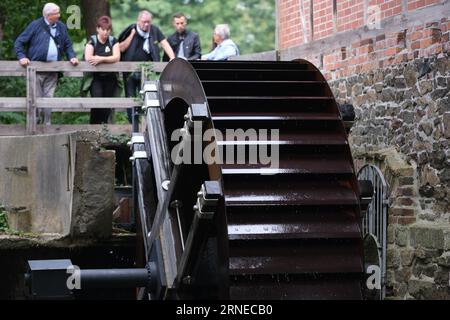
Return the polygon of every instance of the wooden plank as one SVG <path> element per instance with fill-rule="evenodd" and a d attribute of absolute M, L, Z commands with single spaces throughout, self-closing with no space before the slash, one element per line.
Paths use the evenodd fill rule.
<path fill-rule="evenodd" d="M 113 108 L 117 111 L 125 111 L 127 107 L 139 106 L 142 104 L 131 98 L 36 98 L 36 104 L 37 108 L 50 108 L 55 112 L 79 112 L 88 111 L 93 108 Z M 27 99 L 23 97 L 14 98 L 10 97 L 5 98 L 0 98 L 0 112 L 27 112 Z"/>
<path fill-rule="evenodd" d="M 37 108 L 57 108 L 63 110 L 67 112 L 71 112 L 71 109 L 79 109 L 83 110 L 94 108 L 124 108 L 136 106 L 140 106 L 143 102 L 136 101 L 135 98 L 71 98 L 37 98 Z"/>
<path fill-rule="evenodd" d="M 236 60 L 255 61 L 277 61 L 277 51 L 268 51 L 266 52 L 265 52 L 250 54 L 238 56 L 230 57 L 229 60 L 236 61 Z"/>
<path fill-rule="evenodd" d="M 77 66 L 73 66 L 70 62 L 65 61 L 53 62 L 38 62 L 34 61 L 30 63 L 30 66 L 35 67 L 38 72 L 130 72 L 139 71 L 141 66 L 145 62 L 119 62 L 111 64 L 101 64 L 97 66 L 93 66 L 88 63 L 84 61 L 80 62 Z M 162 72 L 167 63 L 165 62 L 152 62 L 152 70 L 156 72 Z"/>
<path fill-rule="evenodd" d="M 82 72 L 72 72 L 66 71 L 68 72 L 63 72 L 65 78 L 66 77 L 74 77 L 79 78 L 83 77 L 84 73 Z"/>
<path fill-rule="evenodd" d="M 33 135 L 36 131 L 36 120 L 37 122 L 36 111 L 36 69 L 33 67 L 27 67 L 27 96 L 26 101 L 27 113 L 26 122 L 27 120 L 26 130 L 27 134 Z"/>
<path fill-rule="evenodd" d="M 23 72 L 16 71 L 18 72 L 10 71 L 0 71 L 0 77 L 25 77 L 26 75 L 26 71 L 25 68 Z"/>
<path fill-rule="evenodd" d="M 22 112 L 27 111 L 27 106 L 26 97 L 7 97 L 5 98 L 0 98 L 0 112 L 13 112 L 18 111 Z"/>
<path fill-rule="evenodd" d="M 97 131 L 103 131 L 104 125 L 87 125 L 49 125 L 51 126 L 38 125 L 36 128 L 36 134 L 50 134 L 66 132 L 80 131 L 84 130 Z M 0 136 L 22 136 L 27 134 L 26 127 L 23 125 L 0 125 Z M 110 124 L 106 126 L 111 134 L 117 135 L 122 134 L 126 134 L 131 135 L 131 125 L 116 125 Z"/>
<path fill-rule="evenodd" d="M 18 61 L 0 61 L 0 75 L 3 76 L 17 75 L 18 76 L 26 76 L 26 68 L 20 65 Z"/>
<path fill-rule="evenodd" d="M 81 77 L 84 72 L 130 72 L 139 71 L 144 62 L 120 62 L 112 64 L 101 64 L 95 67 L 84 61 L 80 62 L 78 66 L 73 66 L 69 61 L 45 62 L 32 61 L 28 67 L 35 67 L 38 72 L 64 72 L 65 76 L 77 77 Z M 0 61 L 0 76 L 26 76 L 26 68 L 22 66 L 16 61 Z M 167 64 L 167 62 L 152 62 L 152 70 L 157 73 L 161 73 Z"/>
<path fill-rule="evenodd" d="M 89 113 L 91 109 L 81 108 L 73 108 L 69 109 L 59 108 L 52 108 L 52 112 L 63 112 L 65 113 L 70 112 L 85 113 Z M 114 111 L 117 112 L 125 112 L 128 110 L 125 108 L 114 108 Z"/>
<path fill-rule="evenodd" d="M 73 108 L 69 109 L 59 108 L 52 108 L 52 112 L 62 112 L 66 113 L 70 112 L 83 113 L 89 113 L 91 109 L 81 108 Z M 26 112 L 26 107 L 10 107 L 12 108 L 0 109 L 0 112 Z M 114 108 L 115 113 L 116 112 L 126 112 L 128 108 Z"/>

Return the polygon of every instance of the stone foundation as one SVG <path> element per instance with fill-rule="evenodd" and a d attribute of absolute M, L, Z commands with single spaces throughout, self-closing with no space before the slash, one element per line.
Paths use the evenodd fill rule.
<path fill-rule="evenodd" d="M 45 234 L 56 234 L 60 236 L 85 237 L 110 237 L 112 229 L 113 202 L 115 179 L 115 152 L 101 149 L 101 137 L 99 133 L 87 131 L 83 132 L 36 136 L 12 137 L 0 137 L 0 203 L 6 208 L 10 228 L 23 233 L 30 233 L 34 236 Z"/>
<path fill-rule="evenodd" d="M 387 297 L 406 299 L 450 299 L 450 285 L 449 281 L 450 265 L 450 148 L 449 144 L 450 132 L 450 64 L 449 55 L 420 59 L 395 66 L 341 79 L 330 83 L 336 98 L 341 103 L 351 103 L 355 106 L 356 120 L 350 135 L 350 141 L 357 167 L 365 163 L 374 163 L 380 167 L 390 185 L 387 269 Z"/>

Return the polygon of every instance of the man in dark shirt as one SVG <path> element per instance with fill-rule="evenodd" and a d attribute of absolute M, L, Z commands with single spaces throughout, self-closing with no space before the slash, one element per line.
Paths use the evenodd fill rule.
<path fill-rule="evenodd" d="M 182 13 L 177 13 L 173 15 L 173 19 L 172 23 L 176 30 L 177 31 L 168 37 L 168 41 L 177 57 L 183 58 L 189 60 L 197 60 L 201 58 L 201 49 L 200 40 L 198 34 L 190 31 L 186 29 L 187 24 L 187 20 L 186 16 Z M 164 55 L 163 61 L 169 61 L 167 55 Z"/>
<path fill-rule="evenodd" d="M 78 61 L 72 47 L 72 43 L 68 34 L 67 28 L 63 23 L 59 21 L 60 15 L 60 7 L 53 3 L 46 3 L 43 8 L 43 17 L 33 21 L 27 27 L 17 38 L 14 45 L 17 57 L 21 66 L 27 66 L 32 61 L 58 61 L 62 60 L 63 52 L 73 65 L 77 65 Z M 58 73 L 52 72 L 37 72 L 36 91 L 36 97 L 53 97 L 54 92 L 58 81 Z M 51 119 L 51 109 L 43 109 L 43 117 L 38 117 L 38 123 L 44 123 L 49 126 Z M 37 110 L 39 115 L 41 110 Z"/>
<path fill-rule="evenodd" d="M 160 61 L 160 50 L 158 44 L 160 44 L 169 58 L 171 60 L 175 58 L 174 52 L 163 34 L 157 26 L 151 24 L 152 20 L 152 14 L 148 11 L 144 10 L 139 13 L 136 24 L 131 25 L 122 32 L 119 37 L 121 56 L 121 61 Z M 140 73 L 136 72 L 131 74 L 124 72 L 125 94 L 128 97 L 134 97 L 141 88 L 141 78 Z M 132 123 L 132 113 L 131 108 L 127 110 L 128 116 L 128 120 Z"/>

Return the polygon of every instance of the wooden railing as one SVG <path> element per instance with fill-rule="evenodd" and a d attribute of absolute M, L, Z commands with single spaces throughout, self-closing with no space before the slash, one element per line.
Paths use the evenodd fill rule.
<path fill-rule="evenodd" d="M 144 75 L 148 70 L 143 62 L 120 62 L 112 64 L 102 64 L 95 67 L 86 62 L 81 62 L 76 67 L 67 62 L 31 62 L 29 66 L 23 67 L 16 61 L 0 61 L 0 77 L 26 77 L 26 97 L 0 97 L 0 112 L 26 112 L 26 126 L 20 125 L 6 125 L 0 124 L 0 135 L 29 135 L 77 130 L 84 129 L 100 129 L 104 125 L 37 125 L 36 112 L 36 108 L 50 108 L 55 112 L 79 112 L 88 111 L 93 108 L 106 108 L 121 109 L 136 106 L 137 102 L 135 98 L 82 98 L 78 97 L 56 98 L 42 98 L 36 97 L 36 72 L 63 72 L 65 76 L 72 77 L 82 77 L 84 72 L 134 72 L 141 71 Z M 122 132 L 129 133 L 131 130 L 131 125 L 124 126 L 118 125 L 107 125 L 112 134 Z M 167 63 L 152 62 L 150 69 L 152 72 L 161 73 Z"/>

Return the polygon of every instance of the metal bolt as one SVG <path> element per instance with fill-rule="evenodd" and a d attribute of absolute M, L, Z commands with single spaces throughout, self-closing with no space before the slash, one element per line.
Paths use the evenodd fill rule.
<path fill-rule="evenodd" d="M 198 211 L 199 209 L 200 208 L 196 205 L 194 205 L 193 208 L 194 211 Z"/>
<path fill-rule="evenodd" d="M 184 120 L 189 120 L 190 118 L 188 114 L 185 114 L 184 116 Z"/>
<path fill-rule="evenodd" d="M 183 279 L 183 283 L 187 285 L 193 284 L 192 283 L 192 277 L 190 276 L 185 276 Z"/>
<path fill-rule="evenodd" d="M 182 206 L 182 205 L 181 201 L 177 200 L 173 200 L 175 201 L 172 201 L 170 205 L 172 209 L 173 208 L 181 208 Z"/>
<path fill-rule="evenodd" d="M 203 192 L 201 191 L 200 190 L 197 194 L 198 197 L 203 197 Z"/>
<path fill-rule="evenodd" d="M 129 161 L 133 162 L 134 160 L 135 162 L 135 157 L 131 156 L 129 159 Z"/>
<path fill-rule="evenodd" d="M 166 180 L 162 182 L 162 188 L 166 191 L 168 191 L 170 183 L 170 180 Z"/>

